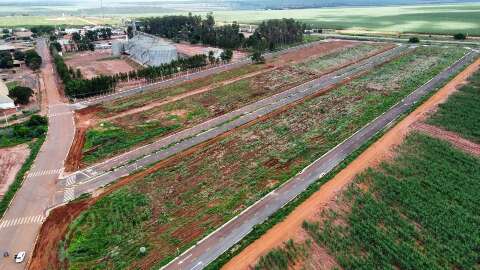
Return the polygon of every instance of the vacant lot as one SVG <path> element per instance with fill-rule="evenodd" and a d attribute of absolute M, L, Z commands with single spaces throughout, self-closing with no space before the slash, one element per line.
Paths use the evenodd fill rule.
<path fill-rule="evenodd" d="M 90 79 L 96 76 L 105 75 L 113 75 L 119 73 L 127 73 L 135 69 L 128 63 L 128 62 L 119 58 L 115 58 L 111 56 L 111 50 L 97 50 L 93 52 L 89 51 L 84 52 L 80 52 L 69 54 L 64 58 L 67 65 L 75 70 L 79 68 L 84 78 Z"/>
<path fill-rule="evenodd" d="M 465 138 L 480 144 L 480 72 L 478 72 L 470 78 L 468 84 L 464 86 L 456 93 L 444 104 L 441 105 L 436 114 L 429 119 L 428 123 L 441 127 L 449 131 L 455 132 Z"/>
<path fill-rule="evenodd" d="M 0 200 L 8 189 L 9 185 L 13 182 L 18 171 L 28 156 L 30 151 L 27 145 L 23 144 L 15 147 L 7 148 L 0 149 Z"/>
<path fill-rule="evenodd" d="M 462 55 L 464 51 L 457 49 L 446 50 L 442 48 L 420 47 L 414 53 L 402 57 L 374 70 L 369 74 L 321 96 L 316 97 L 271 117 L 225 135 L 210 143 L 167 161 L 161 162 L 145 173 L 124 179 L 130 183 L 105 196 L 77 218 L 70 227 L 60 252 L 72 269 L 101 268 L 150 268 L 162 264 L 240 212 L 265 194 L 291 177 L 429 79 Z M 148 253 L 140 257 L 138 251 L 140 246 L 147 246 Z"/>
<path fill-rule="evenodd" d="M 475 269 L 478 265 L 478 254 L 477 249 L 480 244 L 480 225 L 478 189 L 480 188 L 480 160 L 453 148 L 450 144 L 424 135 L 412 134 L 397 151 L 394 160 L 383 164 L 378 169 L 370 169 L 358 177 L 353 186 L 344 193 L 331 209 L 324 212 L 320 223 L 305 223 L 304 227 L 317 244 L 326 247 L 328 251 L 344 269 L 355 269 L 360 267 L 387 269 Z"/>
<path fill-rule="evenodd" d="M 169 102 L 162 101 L 156 107 L 128 112 L 123 112 L 117 116 L 108 113 L 108 109 L 110 105 L 106 105 L 107 110 L 99 111 L 96 115 L 113 115 L 102 119 L 94 128 L 87 131 L 85 144 L 83 148 L 84 156 L 83 160 L 87 165 L 128 150 L 132 147 L 149 142 L 159 137 L 194 125 L 234 110 L 255 101 L 291 88 L 302 83 L 318 77 L 327 72 L 376 52 L 384 47 L 382 45 L 341 43 L 337 44 L 326 43 L 318 46 L 325 48 L 319 56 L 311 56 L 304 65 L 294 63 L 299 59 L 290 59 L 288 55 L 275 60 L 277 64 L 281 61 L 281 65 L 265 72 L 223 85 L 216 88 Z M 334 52 L 339 61 L 332 61 L 333 57 L 328 54 L 323 56 L 327 52 Z M 324 66 L 320 65 L 324 59 L 330 64 Z M 350 48 L 354 45 L 358 47 Z"/>

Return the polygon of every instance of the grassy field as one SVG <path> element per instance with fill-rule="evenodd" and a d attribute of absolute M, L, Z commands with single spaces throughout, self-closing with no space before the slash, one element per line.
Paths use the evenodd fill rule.
<path fill-rule="evenodd" d="M 65 246 L 60 251 L 68 261 L 71 269 L 98 269 L 109 268 L 123 269 L 127 264 L 131 268 L 151 268 L 161 265 L 237 214 L 277 186 L 289 179 L 313 161 L 390 107 L 462 55 L 464 50 L 456 49 L 448 50 L 421 46 L 414 54 L 406 55 L 379 68 L 364 76 L 321 96 L 316 97 L 273 117 L 238 131 L 166 166 L 108 195 L 84 213 L 70 227 Z M 118 207 L 126 209 L 139 209 L 145 219 L 118 218 L 122 215 Z M 138 246 L 147 246 L 148 253 L 140 256 L 136 251 Z M 140 193 L 142 203 L 130 199 Z M 129 206 L 119 206 L 114 201 L 124 201 Z M 129 228 L 133 233 L 121 228 Z"/>
<path fill-rule="evenodd" d="M 118 24 L 121 20 L 118 18 L 107 18 L 103 19 L 99 17 L 83 17 L 67 16 L 63 17 L 43 16 L 0 16 L 0 27 L 10 27 L 29 26 L 44 25 L 63 26 L 61 25 L 70 26 L 78 26 L 100 24 Z"/>
<path fill-rule="evenodd" d="M 353 60 L 358 59 L 382 47 L 370 44 L 361 44 L 356 48 L 344 48 L 335 53 L 310 60 L 302 64 L 281 67 L 255 76 L 237 81 L 227 85 L 221 86 L 207 92 L 195 95 L 141 112 L 128 115 L 101 123 L 94 128 L 87 131 L 84 149 L 84 163 L 90 164 L 128 150 L 133 147 L 178 130 L 193 126 L 213 117 L 232 111 L 254 101 L 270 96 L 317 77 L 324 72 L 334 67 L 343 65 Z M 168 92 L 160 91 L 152 94 L 142 95 L 137 98 L 131 98 L 127 101 L 108 105 L 99 113 L 103 115 L 112 115 L 112 111 L 117 112 L 126 108 L 130 108 L 145 103 L 146 97 L 150 101 L 156 98 L 161 99 L 176 93 L 182 93 L 191 89 L 192 85 L 185 87 L 173 88 Z M 212 80 L 224 79 L 225 75 L 220 77 Z M 229 77 L 232 73 L 227 73 Z"/>
<path fill-rule="evenodd" d="M 403 6 L 369 7 L 361 7 L 355 8 L 349 7 L 309 9 L 277 10 L 233 11 L 217 11 L 213 12 L 217 21 L 229 22 L 236 21 L 243 23 L 258 23 L 265 19 L 284 18 L 296 18 L 320 27 L 342 29 L 365 29 L 378 31 L 399 32 L 413 32 L 447 34 L 463 32 L 473 35 L 480 35 L 480 3 L 463 3 L 459 4 Z M 130 17 L 163 16 L 169 14 L 184 14 L 188 12 L 173 12 L 151 13 L 147 10 L 133 14 L 109 15 L 113 18 L 104 19 L 96 18 L 66 17 L 61 18 L 38 16 L 0 17 L 0 26 L 41 25 L 83 25 L 92 22 L 119 23 L 121 18 Z M 195 13 L 202 15 L 206 13 Z"/>
<path fill-rule="evenodd" d="M 343 269 L 478 269 L 478 248 L 480 244 L 480 215 L 478 191 L 480 187 L 480 160 L 453 148 L 449 143 L 415 133 L 410 135 L 398 150 L 394 160 L 385 163 L 375 169 L 369 169 L 355 179 L 355 185 L 345 192 L 335 209 L 324 212 L 324 223 L 304 223 L 304 227 L 313 239 L 320 245 L 325 247 Z"/>
<path fill-rule="evenodd" d="M 441 104 L 438 111 L 427 121 L 431 124 L 436 125 L 459 134 L 464 137 L 480 144 L 480 106 L 479 108 L 480 100 L 480 72 L 478 72 L 469 79 L 470 83 L 462 87 L 458 92 L 451 96 L 445 104 Z"/>
<path fill-rule="evenodd" d="M 37 115 L 32 116 L 34 117 L 22 123 L 14 124 L 0 129 L 0 148 L 13 146 L 29 142 L 36 138 L 44 136 L 48 128 L 47 119 Z"/>

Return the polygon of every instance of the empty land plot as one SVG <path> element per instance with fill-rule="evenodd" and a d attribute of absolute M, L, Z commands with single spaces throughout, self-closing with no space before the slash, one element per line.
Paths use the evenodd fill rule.
<path fill-rule="evenodd" d="M 126 151 L 134 146 L 147 143 L 159 137 L 200 123 L 212 118 L 234 110 L 253 102 L 286 90 L 305 82 L 318 77 L 328 70 L 344 65 L 346 61 L 341 61 L 333 64 L 330 57 L 326 55 L 309 61 L 321 62 L 324 56 L 332 65 L 321 68 L 301 68 L 297 65 L 287 65 L 250 77 L 198 94 L 142 111 L 119 117 L 112 117 L 100 122 L 96 127 L 87 131 L 85 144 L 83 150 L 84 156 L 83 160 L 87 165 Z M 356 50 L 355 53 L 350 52 L 353 48 L 342 49 L 339 55 L 348 54 L 345 58 L 351 62 L 382 49 L 384 45 L 372 45 L 367 44 L 361 45 L 364 50 Z"/>
<path fill-rule="evenodd" d="M 17 173 L 28 156 L 30 151 L 27 145 L 25 144 L 13 147 L 0 149 L 0 200 L 8 189 L 9 185 L 13 182 Z"/>
<path fill-rule="evenodd" d="M 85 78 L 90 79 L 96 76 L 105 75 L 113 75 L 119 73 L 127 73 L 135 69 L 126 61 L 119 58 L 115 58 L 111 56 L 111 50 L 98 50 L 93 52 L 88 51 L 86 52 L 80 52 L 71 54 L 65 57 L 65 63 L 70 67 L 76 69 L 80 69 L 81 73 Z"/>
<path fill-rule="evenodd" d="M 449 143 L 413 132 L 397 150 L 394 160 L 381 164 L 378 168 L 370 169 L 358 176 L 353 185 L 347 189 L 333 207 L 324 211 L 319 222 L 305 222 L 303 227 L 317 244 L 327 249 L 329 254 L 345 269 L 474 269 L 478 267 L 478 247 L 480 243 L 480 215 L 478 191 L 480 187 L 480 159 L 474 157 L 452 147 Z"/>
<path fill-rule="evenodd" d="M 446 103 L 440 105 L 438 110 L 428 121 L 428 123 L 441 127 L 449 131 L 456 132 L 461 136 L 474 142 L 480 143 L 480 72 L 477 72 L 469 79 L 469 83 L 461 88 L 459 91 L 451 96 Z"/>
<path fill-rule="evenodd" d="M 72 269 L 85 269 L 95 266 L 101 268 L 149 268 L 161 265 L 236 215 L 270 191 L 287 180 L 411 92 L 463 55 L 464 50 L 427 47 L 421 47 L 414 52 L 375 69 L 371 73 L 320 96 L 311 99 L 244 128 L 236 130 L 198 148 L 156 165 L 144 173 L 131 176 L 124 180 L 129 183 L 106 195 L 76 219 L 70 226 L 60 252 Z M 145 245 L 149 253 L 142 257 L 138 257 L 138 248 Z"/>

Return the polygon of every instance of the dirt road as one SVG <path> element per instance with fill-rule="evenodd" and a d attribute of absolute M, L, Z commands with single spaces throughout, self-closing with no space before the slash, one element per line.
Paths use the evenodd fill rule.
<path fill-rule="evenodd" d="M 30 257 L 37 234 L 46 215 L 46 211 L 52 204 L 56 189 L 56 180 L 63 169 L 63 163 L 73 138 L 74 126 L 72 112 L 69 105 L 64 103 L 58 89 L 51 59 L 45 40 L 38 40 L 37 45 L 43 59 L 42 75 L 44 84 L 43 89 L 48 105 L 49 128 L 46 139 L 31 169 L 0 223 L 0 252 L 8 251 L 12 256 L 7 258 L 0 258 L 0 270 L 25 269 L 26 263 L 18 264 L 14 263 L 13 254 L 23 250 L 27 252 L 25 263 Z"/>
<path fill-rule="evenodd" d="M 434 95 L 390 130 L 331 180 L 326 183 L 315 193 L 303 203 L 299 206 L 283 221 L 276 225 L 265 234 L 246 248 L 221 269 L 229 270 L 248 269 L 257 262 L 259 258 L 275 247 L 281 246 L 284 241 L 298 238 L 302 233 L 301 225 L 304 220 L 313 219 L 330 202 L 353 180 L 355 176 L 364 170 L 369 167 L 375 166 L 384 160 L 389 158 L 392 153 L 392 149 L 401 144 L 408 133 L 412 128 L 412 124 L 423 120 L 442 103 L 446 101 L 450 95 L 456 91 L 458 85 L 462 83 L 480 67 L 480 58 L 473 63 Z"/>

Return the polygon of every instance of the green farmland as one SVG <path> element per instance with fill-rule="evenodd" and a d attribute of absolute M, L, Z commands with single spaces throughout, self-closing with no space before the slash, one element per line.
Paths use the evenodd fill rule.
<path fill-rule="evenodd" d="M 335 210 L 327 210 L 323 213 L 324 223 L 304 222 L 304 228 L 316 243 L 327 248 L 329 253 L 343 269 L 478 269 L 480 238 L 480 200 L 478 194 L 480 187 L 480 159 L 474 157 L 452 147 L 449 143 L 413 132 L 399 148 L 393 161 L 383 163 L 379 168 L 370 169 L 358 176 L 353 185 L 338 201 Z"/>
<path fill-rule="evenodd" d="M 445 104 L 441 104 L 438 111 L 428 121 L 429 123 L 457 133 L 463 137 L 477 143 L 480 143 L 480 72 L 478 72 L 469 79 L 469 83 L 461 88 L 458 92 L 451 96 Z"/>
<path fill-rule="evenodd" d="M 267 193 L 289 179 L 319 157 L 373 119 L 463 55 L 464 50 L 427 47 L 420 47 L 413 52 L 375 69 L 368 74 L 321 96 L 316 97 L 278 115 L 237 131 L 194 152 L 162 167 L 147 175 L 137 175 L 135 181 L 104 197 L 83 213 L 70 225 L 65 244 L 61 246 L 60 253 L 71 269 L 138 268 L 157 268 L 227 221 Z M 149 252 L 142 256 L 137 253 L 140 246 L 146 246 Z M 130 213 L 142 213 L 130 219 Z"/>

